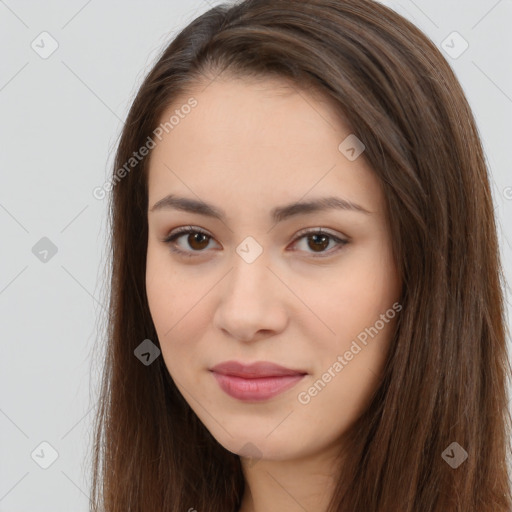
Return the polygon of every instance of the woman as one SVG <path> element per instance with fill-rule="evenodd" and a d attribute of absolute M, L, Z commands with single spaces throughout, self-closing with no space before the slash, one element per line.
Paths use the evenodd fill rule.
<path fill-rule="evenodd" d="M 506 385 L 511 370 L 507 358 L 498 243 L 487 170 L 475 122 L 458 81 L 439 51 L 418 29 L 390 9 L 368 0 L 247 0 L 232 6 L 217 6 L 195 20 L 170 43 L 144 81 L 131 108 L 118 147 L 112 184 L 112 274 L 107 356 L 96 426 L 92 510 L 119 511 L 355 511 L 510 512 L 512 503 L 507 464 L 510 430 Z"/>

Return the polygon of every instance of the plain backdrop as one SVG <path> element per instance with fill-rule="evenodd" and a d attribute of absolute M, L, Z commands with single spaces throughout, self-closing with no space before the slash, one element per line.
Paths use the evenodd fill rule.
<path fill-rule="evenodd" d="M 218 2 L 211 0 L 157 0 L 145 1 L 51 0 L 47 2 L 0 0 L 0 228 L 2 233 L 0 255 L 0 314 L 2 334 L 0 364 L 0 512 L 87 512 L 89 501 L 89 459 L 90 437 L 99 371 L 93 360 L 93 348 L 98 338 L 98 320 L 105 311 L 104 276 L 107 201 L 94 198 L 92 190 L 104 183 L 111 171 L 116 141 L 136 91 L 160 51 L 183 26 Z M 420 27 L 442 51 L 458 76 L 474 112 L 490 169 L 504 266 L 508 282 L 511 276 L 512 202 L 512 179 L 510 171 L 510 145 L 512 102 L 512 0 L 403 0 L 386 3 Z"/>

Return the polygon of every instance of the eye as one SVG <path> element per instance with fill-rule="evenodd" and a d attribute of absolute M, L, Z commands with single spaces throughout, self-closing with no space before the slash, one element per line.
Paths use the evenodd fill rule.
<path fill-rule="evenodd" d="M 304 239 L 306 247 L 313 249 L 313 252 L 318 254 L 312 254 L 313 257 L 326 257 L 331 255 L 332 253 L 337 252 L 342 249 L 342 247 L 348 243 L 348 240 L 339 237 L 320 228 L 304 230 L 299 232 L 294 240 L 294 244 Z M 334 250 L 325 251 L 325 248 L 328 247 L 331 241 L 334 242 Z"/>
<path fill-rule="evenodd" d="M 206 232 L 199 228 L 192 226 L 185 226 L 173 232 L 162 241 L 169 246 L 171 251 L 187 257 L 193 257 L 197 256 L 207 248 L 212 237 Z M 325 257 L 330 255 L 334 252 L 338 252 L 348 241 L 326 231 L 321 228 L 300 231 L 291 243 L 295 244 L 305 238 L 307 248 L 311 248 L 313 251 L 312 257 Z M 187 235 L 186 242 L 192 251 L 179 247 L 177 240 Z M 335 249 L 328 252 L 324 250 L 329 246 L 330 242 L 334 242 Z"/>
<path fill-rule="evenodd" d="M 170 250 L 173 252 L 189 257 L 196 256 L 193 252 L 203 252 L 203 249 L 208 246 L 209 241 L 212 237 L 202 230 L 193 226 L 186 226 L 173 232 L 162 241 L 168 245 Z M 195 251 L 190 251 L 178 248 L 175 241 L 184 236 L 187 235 L 186 242 Z"/>

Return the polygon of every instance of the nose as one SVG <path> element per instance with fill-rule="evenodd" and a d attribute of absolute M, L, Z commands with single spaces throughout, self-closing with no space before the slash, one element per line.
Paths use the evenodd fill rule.
<path fill-rule="evenodd" d="M 214 324 L 217 329 L 221 329 L 225 334 L 244 342 L 248 342 L 278 334 L 285 329 L 288 321 L 286 287 L 270 268 L 267 260 L 261 256 L 252 263 L 248 263 L 238 256 L 233 259 L 234 265 L 222 281 L 217 289 L 218 301 L 214 317 Z"/>

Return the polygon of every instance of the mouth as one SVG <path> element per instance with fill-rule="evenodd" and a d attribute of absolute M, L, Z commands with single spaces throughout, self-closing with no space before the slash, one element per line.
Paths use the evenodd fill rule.
<path fill-rule="evenodd" d="M 235 361 L 228 361 L 215 366 L 209 369 L 212 373 L 218 384 L 225 393 L 234 398 L 243 401 L 262 401 L 267 400 L 289 389 L 294 386 L 308 374 L 305 370 L 297 370 L 288 368 L 269 362 L 259 362 L 246 365 Z"/>

